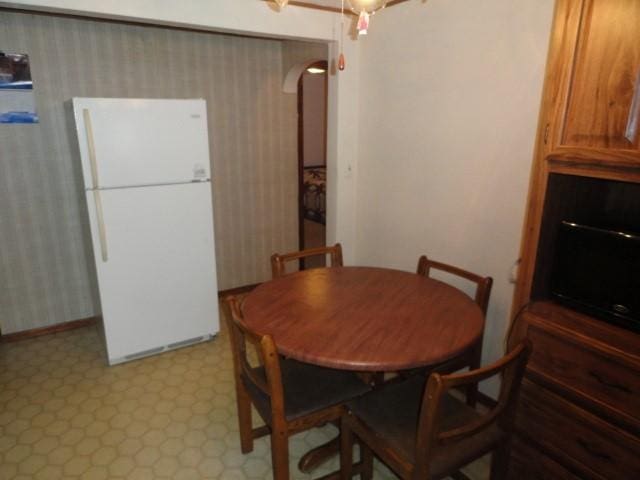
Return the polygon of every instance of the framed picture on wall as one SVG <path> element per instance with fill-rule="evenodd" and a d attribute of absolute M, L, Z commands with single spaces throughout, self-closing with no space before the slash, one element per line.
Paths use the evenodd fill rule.
<path fill-rule="evenodd" d="M 0 123 L 36 123 L 39 121 L 36 111 L 35 98 L 30 70 L 29 59 L 27 54 L 4 53 L 0 50 Z"/>

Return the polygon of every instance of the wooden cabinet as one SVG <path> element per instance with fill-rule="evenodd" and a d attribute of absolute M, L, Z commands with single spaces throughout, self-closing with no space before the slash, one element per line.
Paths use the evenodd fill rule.
<path fill-rule="evenodd" d="M 530 184 L 529 197 L 521 248 L 521 263 L 513 310 L 513 314 L 530 300 L 540 238 L 549 174 L 581 176 L 628 182 L 640 182 L 640 2 L 636 0 L 557 0 L 551 38 Z"/>
<path fill-rule="evenodd" d="M 514 322 L 509 339 L 511 345 L 525 337 L 532 339 L 534 350 L 526 372 L 520 401 L 511 471 L 511 478 L 574 478 L 613 479 L 640 478 L 640 335 L 556 304 L 552 298 L 549 285 L 554 252 L 554 243 L 560 220 L 626 225 L 640 232 L 640 0 L 557 0 L 549 53 L 521 247 L 521 263 L 513 303 Z"/>
<path fill-rule="evenodd" d="M 607 480 L 618 479 L 622 480 L 637 478 L 640 468 L 640 459 L 637 454 L 640 448 L 640 443 L 637 437 L 603 420 L 599 417 L 567 400 L 563 397 L 540 388 L 535 384 L 525 381 L 522 390 L 522 397 L 518 410 L 516 424 L 519 430 L 526 433 L 531 444 L 536 444 L 542 452 L 549 452 L 547 456 L 553 458 L 568 471 L 573 471 L 580 478 L 590 478 Z M 546 435 L 549 430 L 555 431 L 555 435 Z M 535 462 L 538 456 L 532 456 L 531 460 Z"/>
<path fill-rule="evenodd" d="M 578 31 L 574 49 L 574 62 L 570 74 L 570 85 L 563 108 L 564 119 L 560 118 L 559 144 L 566 147 L 629 150 L 639 150 L 640 81 L 640 3 L 636 0 L 591 0 L 582 3 L 580 20 L 577 24 Z"/>
<path fill-rule="evenodd" d="M 640 157 L 640 4 L 637 0 L 557 0 L 546 78 L 544 106 L 541 118 L 542 151 L 547 155 L 572 161 L 589 160 L 613 164 L 638 165 Z"/>
<path fill-rule="evenodd" d="M 640 470 L 640 337 L 623 329 L 615 328 L 599 320 L 552 303 L 542 301 L 533 303 L 522 312 L 513 332 L 513 339 L 528 337 L 534 345 L 521 391 L 516 417 L 516 438 L 511 478 L 521 478 L 520 472 L 537 471 L 541 468 L 538 464 L 553 465 L 558 474 L 547 473 L 544 479 L 565 478 L 570 474 L 578 478 L 601 479 L 618 479 L 637 478 Z"/>
<path fill-rule="evenodd" d="M 530 445 L 530 443 L 520 438 L 515 438 L 513 442 L 511 460 L 509 468 L 509 477 L 518 480 L 540 480 L 544 479 L 571 480 L 579 480 L 579 477 L 548 456 L 542 456 L 536 448 Z M 530 461 L 533 457 L 537 460 L 534 462 Z"/>

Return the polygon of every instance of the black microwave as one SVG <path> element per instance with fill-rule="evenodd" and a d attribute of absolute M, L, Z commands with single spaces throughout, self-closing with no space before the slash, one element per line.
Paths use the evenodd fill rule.
<path fill-rule="evenodd" d="M 628 232 L 595 227 L 564 221 L 559 226 L 551 278 L 551 293 L 554 298 L 567 305 L 601 319 L 640 333 L 640 235 Z"/>

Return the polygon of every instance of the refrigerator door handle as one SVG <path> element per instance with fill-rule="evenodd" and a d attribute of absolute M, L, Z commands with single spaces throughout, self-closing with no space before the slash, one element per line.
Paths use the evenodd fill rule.
<path fill-rule="evenodd" d="M 85 129 L 88 151 L 91 169 L 91 172 L 93 184 L 93 189 L 97 189 L 100 188 L 99 184 L 99 180 L 97 164 L 96 153 L 92 123 L 90 112 L 88 108 L 83 108 L 83 116 L 85 125 Z"/>
<path fill-rule="evenodd" d="M 96 213 L 101 253 L 102 261 L 107 263 L 108 259 L 108 254 L 105 223 L 100 192 L 98 189 L 93 191 L 96 208 Z"/>

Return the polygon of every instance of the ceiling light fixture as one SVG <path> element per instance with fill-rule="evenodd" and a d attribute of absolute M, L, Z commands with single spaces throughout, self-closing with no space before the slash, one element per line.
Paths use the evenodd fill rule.
<path fill-rule="evenodd" d="M 346 0 L 352 12 L 358 16 L 357 27 L 358 35 L 366 35 L 368 31 L 370 16 L 374 14 L 379 10 L 384 8 L 390 0 Z M 338 62 L 337 66 L 340 71 L 344 70 L 346 65 L 343 51 L 344 37 L 344 16 L 345 0 L 341 0 L 340 44 L 339 46 L 340 50 Z M 280 10 L 287 6 L 290 0 L 273 0 Z M 313 73 L 321 73 L 319 72 L 310 72 Z"/>
<path fill-rule="evenodd" d="M 389 0 L 347 0 L 350 6 L 352 11 L 358 15 L 357 29 L 359 35 L 366 35 L 369 27 L 370 16 L 379 10 L 385 7 Z"/>
<path fill-rule="evenodd" d="M 379 10 L 383 9 L 390 0 L 347 0 L 351 10 L 358 16 L 357 28 L 359 36 L 367 34 L 371 14 L 372 15 Z M 289 0 L 273 0 L 278 6 L 281 11 L 289 2 Z"/>
<path fill-rule="evenodd" d="M 324 73 L 327 71 L 323 68 L 314 67 L 310 67 L 306 69 L 307 72 L 311 74 L 319 74 Z"/>

